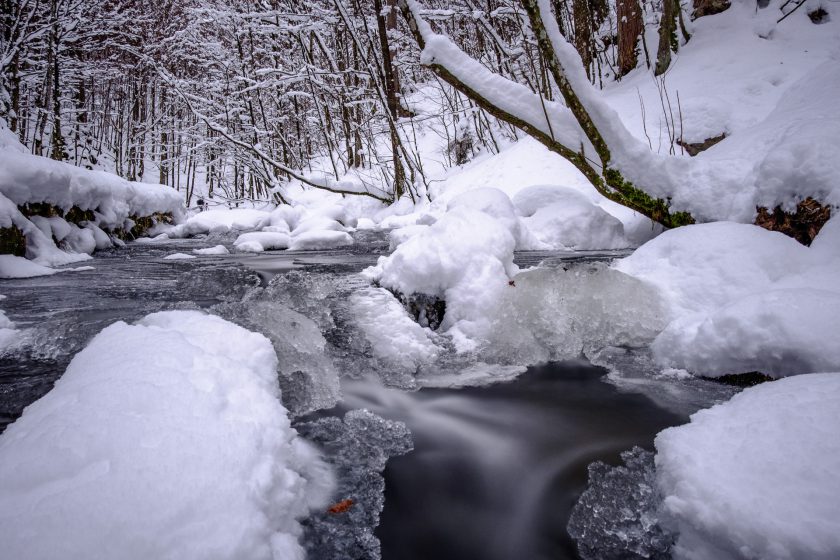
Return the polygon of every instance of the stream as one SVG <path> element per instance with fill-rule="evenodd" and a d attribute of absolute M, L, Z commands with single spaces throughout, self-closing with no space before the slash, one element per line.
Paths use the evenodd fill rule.
<path fill-rule="evenodd" d="M 409 387 L 384 364 L 378 362 L 354 325 L 348 297 L 369 285 L 358 273 L 388 251 L 387 237 L 383 233 L 357 232 L 355 245 L 340 250 L 299 253 L 286 252 L 163 260 L 166 255 L 233 241 L 225 236 L 139 245 L 95 254 L 89 269 L 36 278 L 0 281 L 1 307 L 23 333 L 20 342 L 0 358 L 0 431 L 53 386 L 72 358 L 98 331 L 117 320 L 132 322 L 149 313 L 169 309 L 204 309 L 267 335 L 281 356 L 280 382 L 285 402 L 302 434 L 320 445 L 339 473 L 339 497 L 355 501 L 346 518 L 325 514 L 308 522 L 307 546 L 313 559 L 375 557 L 379 543 L 384 560 L 524 560 L 578 558 L 575 544 L 565 529 L 571 510 L 587 483 L 587 466 L 595 460 L 618 465 L 620 453 L 637 445 L 652 450 L 654 436 L 664 428 L 686 422 L 690 413 L 731 395 L 731 389 L 699 380 L 651 379 L 639 354 L 618 348 L 603 354 L 596 365 L 580 358 L 530 367 L 513 380 L 479 387 Z M 552 267 L 608 261 L 627 252 L 521 253 L 515 258 L 520 267 Z M 340 379 L 341 399 L 317 381 L 319 373 L 334 370 Z M 384 505 L 377 528 L 376 515 Z"/>

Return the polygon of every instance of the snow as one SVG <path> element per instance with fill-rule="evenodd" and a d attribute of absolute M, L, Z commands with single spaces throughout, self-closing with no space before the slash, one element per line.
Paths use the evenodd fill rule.
<path fill-rule="evenodd" d="M 527 228 L 544 248 L 553 249 L 596 250 L 626 248 L 632 245 L 625 236 L 623 222 L 592 202 L 578 190 L 556 186 L 532 186 L 519 192 L 513 201 Z"/>
<path fill-rule="evenodd" d="M 674 552 L 675 559 L 714 560 L 742 558 L 785 559 L 795 558 L 828 559 L 840 557 L 840 485 L 837 478 L 840 468 L 840 373 L 821 373 L 788 378 L 747 389 L 726 403 L 693 414 L 690 424 L 665 430 L 655 438 L 658 485 L 663 495 L 666 518 L 679 535 Z"/>
<path fill-rule="evenodd" d="M 346 246 L 353 244 L 353 238 L 347 233 L 342 231 L 326 230 L 312 230 L 300 232 L 296 229 L 292 238 L 291 244 L 287 247 L 291 250 L 313 250 L 328 249 Z"/>
<path fill-rule="evenodd" d="M 201 212 L 191 217 L 184 222 L 165 232 L 171 237 L 176 238 L 193 236 L 198 234 L 225 233 L 232 231 L 246 231 L 258 229 L 270 223 L 270 212 L 249 208 L 238 208 L 236 209 L 217 209 Z"/>
<path fill-rule="evenodd" d="M 50 392 L 32 405 L 0 437 L 0 535 L 6 556 L 17 558 L 238 558 L 302 560 L 305 555 L 297 540 L 301 530 L 298 520 L 314 507 L 325 507 L 332 478 L 313 449 L 297 437 L 278 398 L 277 357 L 268 339 L 219 318 L 194 311 L 172 311 L 149 315 L 134 325 L 118 322 L 101 331 L 73 360 Z"/>
<path fill-rule="evenodd" d="M 189 260 L 197 258 L 193 255 L 183 253 L 172 253 L 162 258 L 165 260 Z"/>
<path fill-rule="evenodd" d="M 0 255 L 0 278 L 27 278 L 57 274 L 58 270 L 40 265 L 21 257 L 5 254 Z"/>
<path fill-rule="evenodd" d="M 217 245 L 215 246 L 206 248 L 198 249 L 194 249 L 193 252 L 197 254 L 206 256 L 211 255 L 215 256 L 220 255 L 227 255 L 231 252 L 223 245 Z"/>
<path fill-rule="evenodd" d="M 432 333 L 429 329 L 422 327 L 408 316 L 400 303 L 384 288 L 368 288 L 352 294 L 351 301 L 356 323 L 364 334 L 374 353 L 378 358 L 415 371 L 419 366 L 434 361 L 440 353 L 440 348 L 435 344 Z"/>
<path fill-rule="evenodd" d="M 782 234 L 743 224 L 719 223 L 688 226 L 666 232 L 615 265 L 616 269 L 656 287 L 667 304 L 671 321 L 652 343 L 655 358 L 662 367 L 683 369 L 709 376 L 758 371 L 775 377 L 840 368 L 840 353 L 836 343 L 840 332 L 840 264 L 836 248 L 840 237 L 840 222 L 835 218 L 826 225 L 809 249 Z"/>
<path fill-rule="evenodd" d="M 489 326 L 486 320 L 487 309 L 499 298 L 502 290 L 509 289 L 508 280 L 519 270 L 513 263 L 513 253 L 516 242 L 507 224 L 484 212 L 465 206 L 459 206 L 446 213 L 435 223 L 403 243 L 389 257 L 380 257 L 377 265 L 366 270 L 364 274 L 381 286 L 407 295 L 424 294 L 444 299 L 447 306 L 442 329 L 452 336 L 457 347 L 464 352 L 473 348 L 475 337 L 480 337 Z"/>
<path fill-rule="evenodd" d="M 16 329 L 16 324 L 8 318 L 3 310 L 0 310 L 0 353 L 2 353 L 10 346 L 14 344 L 20 332 Z M 0 295 L 0 301 L 6 299 L 6 296 Z M 0 133 L 3 131 L 0 128 Z"/>
<path fill-rule="evenodd" d="M 250 232 L 242 234 L 234 241 L 234 246 L 238 251 L 249 252 L 261 252 L 266 250 L 279 249 L 287 249 L 291 243 L 289 235 L 285 233 L 269 232 L 261 231 L 259 232 Z"/>

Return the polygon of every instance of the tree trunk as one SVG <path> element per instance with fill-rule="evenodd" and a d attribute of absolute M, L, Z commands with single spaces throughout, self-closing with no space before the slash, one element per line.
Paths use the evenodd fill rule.
<path fill-rule="evenodd" d="M 574 37 L 574 46 L 580 55 L 588 77 L 592 80 L 591 73 L 591 67 L 593 59 L 593 31 L 590 26 L 592 19 L 589 4 L 589 0 L 573 0 L 573 7 Z"/>
<path fill-rule="evenodd" d="M 654 74 L 659 75 L 663 74 L 669 67 L 671 63 L 672 52 L 677 52 L 679 48 L 679 43 L 676 32 L 677 20 L 680 9 L 679 0 L 663 0 L 663 11 L 659 28 L 659 41 L 656 64 Z"/>
<path fill-rule="evenodd" d="M 638 42 L 644 30 L 642 15 L 642 11 L 637 0 L 617 0 L 618 57 L 619 77 L 623 76 L 635 69 L 638 63 Z"/>

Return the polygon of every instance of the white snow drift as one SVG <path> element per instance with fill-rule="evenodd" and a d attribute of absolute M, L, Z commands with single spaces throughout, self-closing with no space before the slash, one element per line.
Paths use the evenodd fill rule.
<path fill-rule="evenodd" d="M 190 310 L 151 314 L 134 325 L 118 322 L 101 331 L 72 361 L 51 392 L 33 404 L 0 437 L 0 537 L 4 555 L 15 559 L 108 558 L 254 559 L 301 560 L 305 554 L 296 539 L 301 530 L 297 520 L 325 499 L 332 479 L 312 448 L 297 437 L 278 398 L 277 359 L 269 339 L 216 317 Z"/>
<path fill-rule="evenodd" d="M 799 376 L 763 384 L 746 390 L 726 403 L 693 414 L 690 424 L 665 430 L 655 440 L 657 475 L 668 521 L 679 534 L 674 553 L 677 559 L 704 560 L 754 559 L 777 560 L 799 559 L 826 560 L 840 558 L 840 437 L 840 372 Z"/>

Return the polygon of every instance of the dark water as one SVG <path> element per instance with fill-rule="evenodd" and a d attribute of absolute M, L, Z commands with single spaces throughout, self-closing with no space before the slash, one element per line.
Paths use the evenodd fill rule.
<path fill-rule="evenodd" d="M 386 418 L 405 422 L 413 434 L 415 450 L 409 454 L 391 459 L 385 471 L 386 489 L 385 506 L 377 532 L 385 560 L 528 560 L 577 558 L 575 547 L 565 529 L 572 507 L 586 485 L 587 465 L 596 460 L 617 463 L 620 452 L 637 445 L 652 449 L 654 436 L 664 428 L 686 422 L 686 418 L 661 409 L 645 396 L 623 392 L 603 380 L 604 370 L 582 362 L 563 362 L 534 367 L 513 382 L 478 388 L 450 389 L 424 389 L 410 395 L 386 389 L 373 382 L 355 382 L 345 387 L 345 407 L 364 407 Z"/>

